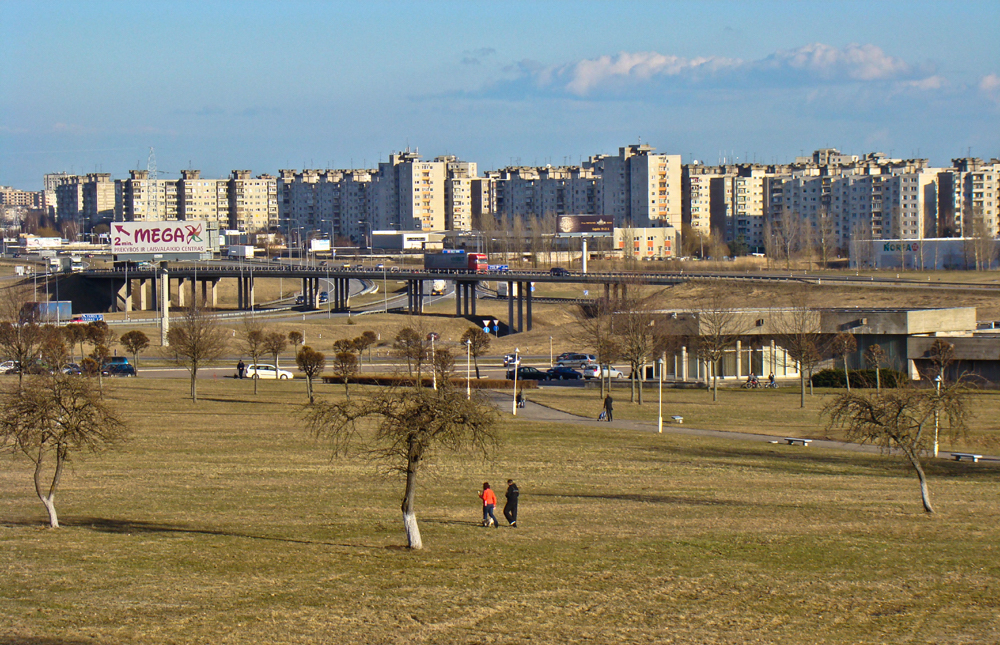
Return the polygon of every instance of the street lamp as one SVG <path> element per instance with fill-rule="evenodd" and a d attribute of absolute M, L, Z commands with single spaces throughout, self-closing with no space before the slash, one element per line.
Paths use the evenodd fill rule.
<path fill-rule="evenodd" d="M 471 339 L 467 339 L 466 343 L 467 347 L 467 400 L 471 399 Z"/>
<path fill-rule="evenodd" d="M 437 391 L 436 373 L 435 350 L 435 345 L 434 343 L 436 335 L 433 331 L 430 335 L 432 355 L 432 385 L 434 390 Z"/>
<path fill-rule="evenodd" d="M 664 362 L 665 352 L 664 356 L 657 360 L 658 366 L 658 388 L 659 392 L 658 397 L 658 433 L 662 433 L 663 426 L 662 403 L 663 368 L 665 361 Z"/>
<path fill-rule="evenodd" d="M 936 397 L 934 415 L 934 435 L 933 456 L 937 459 L 939 450 L 939 414 L 940 392 L 940 388 L 942 379 L 939 373 L 934 380 L 936 388 Z"/>
<path fill-rule="evenodd" d="M 513 415 L 516 416 L 517 404 L 517 382 L 519 363 L 519 349 L 515 347 L 514 360 L 514 370 L 513 368 L 514 376 L 513 382 L 514 384 L 513 411 Z"/>
<path fill-rule="evenodd" d="M 554 367 L 553 356 L 553 350 L 552 345 L 553 337 L 549 335 L 550 355 L 550 368 Z"/>

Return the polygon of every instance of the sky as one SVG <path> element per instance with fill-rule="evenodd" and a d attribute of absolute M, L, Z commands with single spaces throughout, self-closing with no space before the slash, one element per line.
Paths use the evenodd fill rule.
<path fill-rule="evenodd" d="M 1000 2 L 839 1 L 539 2 L 332 1 L 136 2 L 0 0 L 0 185 L 39 191 L 44 172 L 109 172 L 117 179 L 148 164 L 152 147 L 160 178 L 177 178 L 181 169 L 200 169 L 204 178 L 226 177 L 234 168 L 274 174 L 280 169 L 374 167 L 396 150 L 417 150 L 425 159 L 450 153 L 488 170 L 511 165 L 577 164 L 595 154 L 613 154 L 628 143 L 648 143 L 662 153 L 682 155 L 683 162 L 788 162 L 819 147 L 833 147 L 851 155 L 879 151 L 898 157 L 923 157 L 942 167 L 958 156 L 1000 157 Z"/>

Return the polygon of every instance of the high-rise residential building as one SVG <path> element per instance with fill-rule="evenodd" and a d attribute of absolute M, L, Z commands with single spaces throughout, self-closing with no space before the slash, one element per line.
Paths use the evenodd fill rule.
<path fill-rule="evenodd" d="M 599 155 L 591 158 L 588 164 L 600 176 L 598 197 L 603 214 L 614 217 L 615 226 L 651 227 L 664 226 L 680 228 L 682 221 L 682 207 L 681 156 L 677 155 L 655 154 L 654 148 L 646 144 L 631 144 L 619 149 L 619 156 Z"/>
<path fill-rule="evenodd" d="M 228 181 L 227 193 L 229 206 L 229 225 L 232 229 L 251 232 L 260 232 L 279 229 L 278 211 L 277 180 L 273 175 L 264 174 L 253 177 L 250 170 L 233 170 Z"/>
<path fill-rule="evenodd" d="M 390 154 L 388 162 L 380 162 L 378 171 L 372 182 L 370 203 L 372 211 L 371 224 L 374 229 L 391 230 L 422 230 L 426 231 L 445 230 L 445 195 L 446 163 L 422 161 L 418 153 L 406 151 Z"/>
<path fill-rule="evenodd" d="M 477 176 L 477 163 L 461 161 L 453 155 L 435 157 L 436 162 L 446 163 L 445 193 L 445 230 L 471 230 L 473 221 L 472 194 L 472 182 Z"/>
<path fill-rule="evenodd" d="M 348 237 L 359 244 L 368 236 L 369 209 L 369 187 L 373 176 L 370 170 L 350 170 L 280 170 L 277 182 L 280 229 L 291 235 L 294 230 L 296 235 L 305 236 L 311 231 L 334 237 Z"/>
<path fill-rule="evenodd" d="M 597 178 L 592 167 L 555 167 L 547 166 L 542 168 L 526 167 L 514 167 L 488 173 L 488 178 L 494 181 L 494 186 L 480 183 L 477 189 L 477 202 L 482 205 L 495 197 L 495 214 L 504 219 L 520 219 L 530 229 L 543 220 L 549 221 L 556 216 L 567 214 L 597 214 L 600 206 L 597 195 Z M 494 188 L 494 195 L 489 194 L 490 188 Z"/>
<path fill-rule="evenodd" d="M 181 170 L 181 179 L 177 181 L 177 218 L 182 220 L 219 222 L 220 228 L 225 228 L 229 226 L 229 213 L 228 180 L 222 179 L 210 179 L 202 178 L 199 170 Z"/>
<path fill-rule="evenodd" d="M 1000 160 L 994 158 L 987 163 L 978 158 L 952 159 L 952 168 L 944 169 L 938 174 L 940 219 L 939 236 L 974 236 L 989 234 L 995 237 L 1000 233 Z"/>
<path fill-rule="evenodd" d="M 116 200 L 115 182 L 111 178 L 110 173 L 92 173 L 85 176 L 85 180 L 82 185 L 82 219 L 85 227 L 90 228 L 99 224 L 110 222 L 114 219 Z"/>
<path fill-rule="evenodd" d="M 63 172 L 58 173 L 48 173 L 43 175 L 43 206 L 48 211 L 48 215 L 58 218 L 56 188 L 63 181 L 70 177 L 69 173 Z"/>
<path fill-rule="evenodd" d="M 115 218 L 119 221 L 169 221 L 178 219 L 177 198 L 178 180 L 150 179 L 148 170 L 130 170 L 128 179 L 115 181 Z"/>
<path fill-rule="evenodd" d="M 0 206 L 18 206 L 27 208 L 38 209 L 43 207 L 43 192 L 28 191 L 24 191 L 5 186 L 0 186 Z"/>

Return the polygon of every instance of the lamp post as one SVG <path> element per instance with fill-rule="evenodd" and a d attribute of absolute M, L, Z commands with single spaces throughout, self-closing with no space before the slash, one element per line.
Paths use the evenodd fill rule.
<path fill-rule="evenodd" d="M 549 335 L 550 355 L 550 368 L 554 367 L 553 356 L 553 350 L 552 345 L 553 337 Z"/>
<path fill-rule="evenodd" d="M 513 381 L 514 385 L 514 394 L 512 406 L 513 414 L 515 417 L 517 413 L 517 386 L 519 362 L 519 349 L 515 347 L 514 360 L 514 377 Z"/>
<path fill-rule="evenodd" d="M 383 277 L 383 285 L 384 307 L 384 313 L 387 313 L 388 309 L 388 296 L 387 291 L 386 268 L 384 262 L 382 267 Z"/>
<path fill-rule="evenodd" d="M 662 391 L 663 377 L 664 357 L 657 360 L 658 368 L 658 433 L 662 433 L 663 424 L 662 405 Z"/>
<path fill-rule="evenodd" d="M 467 400 L 471 399 L 471 339 L 467 339 L 466 343 L 467 347 Z"/>
<path fill-rule="evenodd" d="M 430 335 L 432 355 L 432 385 L 434 390 L 437 391 L 436 373 L 435 350 L 435 343 L 434 343 L 436 334 L 432 332 Z"/>
<path fill-rule="evenodd" d="M 939 450 L 939 409 L 940 397 L 941 375 L 939 374 L 935 377 L 936 397 L 934 415 L 934 433 L 933 456 L 937 459 Z"/>

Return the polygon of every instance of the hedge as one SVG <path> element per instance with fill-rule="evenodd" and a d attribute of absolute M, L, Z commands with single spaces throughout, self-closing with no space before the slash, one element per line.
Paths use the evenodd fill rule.
<path fill-rule="evenodd" d="M 846 388 L 844 369 L 824 369 L 812 376 L 813 387 Z M 874 369 L 866 369 L 864 370 L 851 370 L 850 375 L 850 383 L 852 387 L 861 388 L 875 388 L 877 383 L 876 378 L 876 373 Z M 891 388 L 907 383 L 909 379 L 905 373 L 887 368 L 881 368 L 879 374 L 882 386 Z"/>

